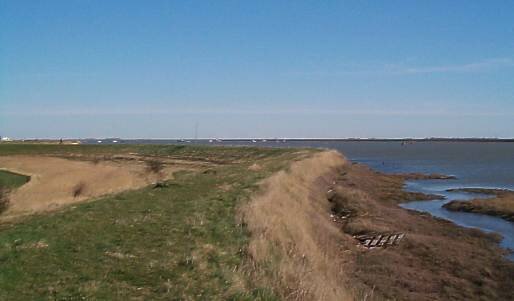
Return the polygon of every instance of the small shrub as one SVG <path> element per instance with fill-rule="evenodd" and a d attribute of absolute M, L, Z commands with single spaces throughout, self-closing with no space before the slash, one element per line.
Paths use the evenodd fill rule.
<path fill-rule="evenodd" d="M 72 190 L 73 197 L 77 197 L 81 195 L 84 191 L 86 186 L 84 182 L 80 182 L 74 186 Z"/>
<path fill-rule="evenodd" d="M 164 166 L 163 162 L 160 161 L 155 159 L 153 159 L 146 161 L 147 167 L 147 168 L 150 172 L 158 174 L 161 173 L 164 168 Z"/>

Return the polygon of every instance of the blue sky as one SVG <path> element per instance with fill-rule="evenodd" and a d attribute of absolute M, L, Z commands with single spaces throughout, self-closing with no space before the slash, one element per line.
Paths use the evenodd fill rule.
<path fill-rule="evenodd" d="M 468 137 L 514 137 L 514 1 L 136 1 L 52 0 L 46 1 L 0 0 L 0 134 L 19 138 L 40 137 L 86 137 L 165 138 L 194 136 L 194 123 L 199 122 L 199 137 Z"/>

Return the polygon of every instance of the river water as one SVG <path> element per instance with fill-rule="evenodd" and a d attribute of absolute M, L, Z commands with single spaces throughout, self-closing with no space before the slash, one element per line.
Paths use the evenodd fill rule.
<path fill-rule="evenodd" d="M 514 250 L 514 223 L 495 217 L 480 214 L 448 211 L 441 206 L 452 200 L 468 200 L 481 195 L 462 192 L 448 192 L 447 189 L 460 188 L 498 188 L 514 190 L 514 142 L 440 142 L 430 141 L 410 143 L 404 143 L 397 141 L 344 141 L 326 140 L 314 141 L 310 140 L 294 141 L 271 140 L 267 141 L 205 141 L 178 142 L 174 140 L 141 140 L 139 141 L 124 141 L 124 143 L 163 143 L 229 145 L 244 145 L 274 147 L 311 147 L 336 149 L 353 161 L 367 164 L 373 169 L 388 173 L 406 173 L 410 172 L 431 173 L 437 173 L 457 176 L 452 180 L 433 180 L 411 181 L 406 183 L 406 190 L 445 195 L 445 200 L 407 202 L 401 205 L 405 208 L 429 213 L 435 216 L 449 220 L 461 226 L 478 228 L 484 231 L 499 233 L 503 238 L 500 245 L 505 248 Z M 514 254 L 510 254 L 509 259 L 514 260 Z"/>

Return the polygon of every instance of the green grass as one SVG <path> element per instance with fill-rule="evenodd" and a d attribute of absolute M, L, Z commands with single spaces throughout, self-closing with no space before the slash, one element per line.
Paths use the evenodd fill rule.
<path fill-rule="evenodd" d="M 154 189 L 150 187 L 135 191 L 127 192 L 74 206 L 55 213 L 30 217 L 16 224 L 0 225 L 0 300 L 80 300 L 84 299 L 101 300 L 257 300 L 276 300 L 271 289 L 257 287 L 241 273 L 248 236 L 243 226 L 237 224 L 235 215 L 237 206 L 248 200 L 250 194 L 256 190 L 258 182 L 278 170 L 285 167 L 298 156 L 291 150 L 277 150 L 250 148 L 231 148 L 156 146 L 129 146 L 130 150 L 147 154 L 193 158 L 205 157 L 215 161 L 231 163 L 216 166 L 207 173 L 195 172 L 180 172 L 166 187 Z M 71 146 L 64 151 L 107 153 L 127 151 L 125 146 L 119 148 Z M 63 154 L 55 150 L 64 146 L 26 147 L 17 148 L 17 153 L 42 153 Z M 265 167 L 257 172 L 247 170 L 255 161 Z M 0 146 L 0 155 L 14 151 Z"/>
<path fill-rule="evenodd" d="M 24 184 L 29 181 L 30 177 L 7 171 L 1 170 L 0 171 L 0 187 L 6 188 L 9 189 L 13 189 L 18 187 Z"/>
<path fill-rule="evenodd" d="M 139 145 L 135 144 L 101 145 L 70 145 L 13 143 L 11 144 L 0 144 L 0 156 L 5 155 L 51 155 L 60 156 L 81 155 L 85 156 L 94 155 L 113 155 L 134 153 L 151 156 L 161 156 L 174 157 L 182 159 L 203 161 L 217 163 L 232 163 L 247 160 L 254 160 L 279 155 L 284 153 L 291 152 L 291 150 L 280 148 L 235 147 L 215 146 L 196 146 L 174 145 Z"/>

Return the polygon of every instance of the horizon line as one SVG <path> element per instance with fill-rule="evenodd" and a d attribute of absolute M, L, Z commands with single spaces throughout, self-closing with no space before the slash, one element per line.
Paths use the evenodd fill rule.
<path fill-rule="evenodd" d="M 321 140 L 325 141 L 344 140 L 417 140 L 514 140 L 514 137 L 445 137 L 443 136 L 439 137 L 433 136 L 435 137 L 332 137 L 328 138 L 316 137 L 229 137 L 231 138 L 223 137 L 200 137 L 202 138 L 184 137 L 146 138 L 138 137 L 134 138 L 112 137 L 88 137 L 84 138 L 70 137 L 44 137 L 12 138 L 12 142 L 20 141 L 43 140 L 77 140 L 81 141 L 86 140 L 124 140 L 128 141 L 133 140 L 179 140 L 197 141 L 220 140 L 229 140 L 236 141 L 234 140 L 249 141 L 255 140 L 258 142 L 263 142 L 262 140 L 270 141 L 277 140 Z M 3 138 L 11 138 L 6 136 L 0 136 Z"/>

